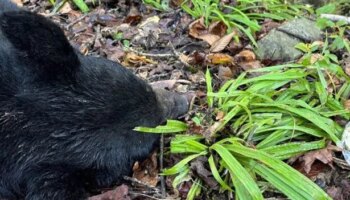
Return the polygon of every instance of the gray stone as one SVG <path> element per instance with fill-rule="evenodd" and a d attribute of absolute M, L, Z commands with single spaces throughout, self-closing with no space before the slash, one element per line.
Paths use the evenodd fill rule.
<path fill-rule="evenodd" d="M 315 22 L 307 19 L 305 18 L 298 18 L 300 19 L 295 19 L 291 21 L 284 24 L 277 28 L 277 30 L 284 32 L 290 35 L 300 39 L 305 42 L 309 42 L 313 41 L 320 40 L 322 36 L 322 34 L 321 30 L 317 27 Z"/>
<path fill-rule="evenodd" d="M 301 52 L 295 48 L 295 45 L 301 42 L 308 43 L 318 40 L 322 39 L 322 33 L 320 29 L 316 26 L 315 22 L 304 18 L 299 18 L 286 23 L 275 29 L 269 32 L 265 37 L 258 41 L 258 45 L 256 51 L 256 53 L 260 59 L 265 60 L 277 60 L 286 62 L 287 61 L 293 61 L 297 59 L 302 56 L 302 52 Z"/>
<path fill-rule="evenodd" d="M 256 51 L 257 54 L 260 59 L 265 60 L 267 59 L 272 60 L 289 61 L 294 60 L 298 58 L 303 54 L 295 48 L 295 45 L 299 43 L 301 41 L 287 34 L 276 30 L 272 30 L 272 31 L 258 42 L 258 47 Z"/>

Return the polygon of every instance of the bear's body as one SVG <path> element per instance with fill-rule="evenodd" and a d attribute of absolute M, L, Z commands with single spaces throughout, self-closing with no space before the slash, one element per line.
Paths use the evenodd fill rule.
<path fill-rule="evenodd" d="M 109 187 L 121 180 L 123 175 L 128 175 L 134 162 L 147 156 L 157 142 L 158 136 L 150 134 L 143 134 L 132 131 L 135 126 L 155 126 L 163 122 L 169 117 L 175 117 L 187 111 L 187 102 L 184 97 L 163 90 L 156 94 L 151 87 L 123 67 L 106 59 L 82 56 L 71 47 L 59 27 L 44 17 L 21 10 L 6 0 L 1 0 L 0 5 L 0 165 L 0 199 L 53 200 L 73 200 L 86 199 L 89 189 Z"/>

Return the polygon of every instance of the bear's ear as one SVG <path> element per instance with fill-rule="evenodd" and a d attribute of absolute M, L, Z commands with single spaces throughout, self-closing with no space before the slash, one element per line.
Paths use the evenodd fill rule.
<path fill-rule="evenodd" d="M 70 77 L 74 77 L 74 73 L 80 64 L 79 59 L 73 48 L 69 43 L 61 29 L 54 23 L 42 16 L 25 11 L 12 11 L 1 14 L 0 19 L 0 29 L 14 47 L 18 53 L 18 60 L 33 70 L 40 78 L 49 79 L 56 79 L 65 80 Z"/>

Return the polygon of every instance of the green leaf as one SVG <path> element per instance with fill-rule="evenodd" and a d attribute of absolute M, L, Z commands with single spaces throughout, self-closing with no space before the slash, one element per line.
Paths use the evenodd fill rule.
<path fill-rule="evenodd" d="M 305 200 L 312 199 L 331 199 L 327 194 L 308 178 L 304 176 L 296 170 L 280 160 L 262 151 L 246 147 L 239 143 L 235 142 L 228 145 L 223 145 L 223 148 L 231 152 L 239 154 L 241 156 L 257 160 L 258 161 L 275 172 L 277 172 L 273 175 L 278 175 L 277 179 L 280 179 L 278 183 L 285 182 L 290 186 L 288 189 L 292 188 L 299 194 L 303 196 Z M 275 187 L 279 187 L 279 189 L 284 189 L 277 184 L 277 180 L 273 179 L 267 176 L 262 176 L 265 178 L 271 183 L 275 185 Z M 290 194 L 291 191 L 283 190 L 286 194 Z"/>
<path fill-rule="evenodd" d="M 308 44 L 302 43 L 297 43 L 299 44 L 295 45 L 295 49 L 296 48 L 300 50 L 305 53 L 310 52 L 311 52 L 311 50 Z"/>
<path fill-rule="evenodd" d="M 318 113 L 302 108 L 294 108 L 290 106 L 282 104 L 276 103 L 256 103 L 252 104 L 252 105 L 264 107 L 275 107 L 288 111 L 297 115 L 311 122 L 318 127 L 323 130 L 328 134 L 329 138 L 333 140 L 336 144 L 337 143 L 341 140 L 336 136 L 338 131 L 335 128 L 335 122 L 328 118 L 320 116 Z"/>
<path fill-rule="evenodd" d="M 242 188 L 250 195 L 245 199 L 247 200 L 252 199 L 256 200 L 260 199 L 262 200 L 264 199 L 259 188 L 253 179 L 247 171 L 237 160 L 228 150 L 221 145 L 217 143 L 213 145 L 210 148 L 216 151 L 220 156 L 225 163 L 235 179 L 237 179 L 237 182 L 234 182 L 236 188 L 237 188 L 237 184 L 240 184 L 240 187 L 244 187 Z"/>
<path fill-rule="evenodd" d="M 189 191 L 187 195 L 187 196 L 186 200 L 194 200 L 196 196 L 197 197 L 201 192 L 201 184 L 202 184 L 200 180 L 198 179 L 196 179 L 193 183 L 190 190 Z"/>
<path fill-rule="evenodd" d="M 212 84 L 212 80 L 209 69 L 206 70 L 206 74 L 205 78 L 206 77 L 207 93 L 212 93 L 213 91 Z M 207 100 L 208 104 L 209 107 L 213 107 L 213 97 L 209 96 L 207 96 Z"/>
<path fill-rule="evenodd" d="M 73 1 L 78 8 L 84 13 L 85 13 L 89 12 L 89 8 L 88 7 L 84 1 L 85 0 L 73 0 Z"/>
<path fill-rule="evenodd" d="M 316 8 L 316 13 L 317 15 L 326 14 L 331 14 L 335 12 L 336 10 L 336 5 L 333 3 L 329 3 L 327 4 L 317 9 Z"/>
<path fill-rule="evenodd" d="M 308 142 L 292 142 L 280 145 L 272 146 L 266 148 L 260 149 L 263 151 L 280 159 L 285 159 L 290 158 L 290 155 L 300 154 L 311 150 L 320 149 L 325 147 L 326 145 L 325 140 L 318 140 L 320 141 Z"/>
<path fill-rule="evenodd" d="M 208 160 L 209 165 L 212 173 L 216 181 L 221 185 L 222 189 L 232 191 L 232 190 L 221 177 L 216 167 L 213 156 L 211 155 Z"/>
<path fill-rule="evenodd" d="M 208 153 L 206 152 L 201 152 L 203 153 L 195 154 L 191 155 L 183 159 L 182 160 L 172 167 L 168 169 L 164 169 L 163 174 L 166 175 L 173 175 L 179 173 L 183 170 L 184 170 L 187 164 L 194 159 L 200 156 L 205 155 Z"/>
<path fill-rule="evenodd" d="M 173 133 L 186 131 L 187 129 L 188 128 L 186 123 L 180 121 L 174 120 L 167 120 L 167 124 L 165 125 L 158 126 L 154 128 L 144 127 L 137 127 L 133 129 L 135 131 L 149 133 Z"/>

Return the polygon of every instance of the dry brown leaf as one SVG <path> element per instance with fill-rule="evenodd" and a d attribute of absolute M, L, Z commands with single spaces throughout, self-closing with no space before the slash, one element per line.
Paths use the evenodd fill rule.
<path fill-rule="evenodd" d="M 204 18 L 202 17 L 192 22 L 189 26 L 189 35 L 195 38 L 200 39 L 206 42 L 210 45 L 212 45 L 218 41 L 225 33 L 227 28 L 226 25 L 219 21 L 214 23 L 210 25 L 209 30 L 207 28 L 204 24 Z"/>
<path fill-rule="evenodd" d="M 191 171 L 195 172 L 195 174 L 199 176 L 205 183 L 206 185 L 212 189 L 217 189 L 218 183 L 213 177 L 212 174 L 212 172 L 207 169 L 205 165 L 206 161 L 207 161 L 206 157 L 200 157 L 193 161 L 192 161 L 190 165 Z"/>
<path fill-rule="evenodd" d="M 224 118 L 225 114 L 223 111 L 219 111 L 216 116 L 216 120 L 218 121 Z"/>
<path fill-rule="evenodd" d="M 234 76 L 234 74 L 230 68 L 230 67 L 219 66 L 218 75 L 219 78 L 223 80 L 228 80 L 233 78 Z"/>
<path fill-rule="evenodd" d="M 138 66 L 142 64 L 155 64 L 158 63 L 150 59 L 146 58 L 146 56 L 141 56 L 136 54 L 132 52 L 129 52 L 125 57 L 125 58 L 122 64 L 125 66 Z"/>
<path fill-rule="evenodd" d="M 246 71 L 254 69 L 258 69 L 262 67 L 261 62 L 257 60 L 256 61 L 244 62 L 239 63 L 238 65 L 243 69 Z"/>
<path fill-rule="evenodd" d="M 203 136 L 208 139 L 212 138 L 214 135 L 214 134 L 217 130 L 221 124 L 221 122 L 217 121 L 218 122 L 214 122 L 214 124 L 208 128 L 203 132 Z"/>
<path fill-rule="evenodd" d="M 214 64 L 231 64 L 233 63 L 233 59 L 230 55 L 219 53 L 213 53 L 215 54 L 211 54 L 207 55 L 207 59 L 209 63 Z"/>
<path fill-rule="evenodd" d="M 133 178 L 135 178 L 143 183 L 144 183 L 151 186 L 156 186 L 159 180 L 158 172 L 157 153 L 155 152 L 153 152 L 150 158 L 147 159 L 140 164 L 137 161 L 135 164 L 133 168 Z"/>
<path fill-rule="evenodd" d="M 201 52 L 195 51 L 192 55 L 193 59 L 191 60 L 190 64 L 203 64 L 205 61 L 206 54 Z"/>
<path fill-rule="evenodd" d="M 350 110 L 350 99 L 349 99 L 345 101 L 344 104 L 344 108 L 348 110 Z"/>
<path fill-rule="evenodd" d="M 234 56 L 235 60 L 237 63 L 246 62 L 254 61 L 256 60 L 256 56 L 253 51 L 248 50 L 244 50 L 242 51 L 238 54 Z"/>
<path fill-rule="evenodd" d="M 187 64 L 191 63 L 192 59 L 192 58 L 184 54 L 180 54 L 179 58 L 181 62 Z"/>
<path fill-rule="evenodd" d="M 227 35 L 226 35 L 218 40 L 211 46 L 210 51 L 213 52 L 219 52 L 223 50 L 231 41 L 233 37 L 236 33 L 237 32 L 233 32 L 231 33 Z"/>
<path fill-rule="evenodd" d="M 199 36 L 202 35 L 207 34 L 207 30 L 204 24 L 204 17 L 202 17 L 198 19 L 193 22 L 189 25 L 189 35 L 195 38 L 199 39 Z"/>
<path fill-rule="evenodd" d="M 208 32 L 211 34 L 216 35 L 220 37 L 222 37 L 226 34 L 227 28 L 226 24 L 221 21 L 216 21 L 209 25 Z"/>
<path fill-rule="evenodd" d="M 128 186 L 124 185 L 122 185 L 112 190 L 110 190 L 99 195 L 93 196 L 87 199 L 90 200 L 131 200 L 131 199 L 128 194 L 129 191 L 127 190 L 129 189 Z"/>
<path fill-rule="evenodd" d="M 70 13 L 72 10 L 71 4 L 67 1 L 68 2 L 65 2 L 63 6 L 59 9 L 59 13 L 64 14 Z"/>
<path fill-rule="evenodd" d="M 184 1 L 185 0 L 171 0 L 171 3 L 176 7 L 181 6 Z"/>
<path fill-rule="evenodd" d="M 323 58 L 322 54 L 314 53 L 316 54 L 312 54 L 311 56 L 310 63 L 313 64 L 322 59 L 323 59 Z"/>
<path fill-rule="evenodd" d="M 216 35 L 210 34 L 205 34 L 197 37 L 200 39 L 201 39 L 206 42 L 210 45 L 212 45 L 218 41 L 219 39 L 220 41 L 220 37 Z"/>
<path fill-rule="evenodd" d="M 304 161 L 303 163 L 303 167 L 306 173 L 309 173 L 313 164 L 316 160 L 318 160 L 325 164 L 332 166 L 333 158 L 333 151 L 327 147 L 326 148 L 309 152 L 304 155 L 304 156 L 300 159 Z"/>

